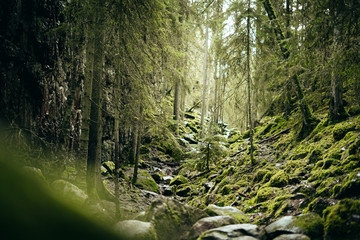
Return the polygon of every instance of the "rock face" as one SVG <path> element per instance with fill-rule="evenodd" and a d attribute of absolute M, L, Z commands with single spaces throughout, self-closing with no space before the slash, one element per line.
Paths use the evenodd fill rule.
<path fill-rule="evenodd" d="M 214 217 L 209 217 L 203 218 L 197 221 L 192 227 L 189 234 L 188 239 L 193 240 L 197 239 L 202 233 L 210 229 L 216 228 L 227 225 L 236 224 L 239 222 L 234 218 L 230 216 L 212 216 Z"/>
<path fill-rule="evenodd" d="M 260 233 L 260 229 L 256 225 L 248 224 L 235 224 L 231 225 L 227 225 L 222 227 L 211 229 L 203 233 L 198 239 L 201 240 L 228 240 L 232 239 L 241 240 L 254 240 L 258 238 Z"/>
<path fill-rule="evenodd" d="M 149 222 L 144 222 L 136 220 L 126 220 L 124 221 L 118 222 L 115 226 L 115 231 L 116 231 L 121 234 L 130 239 L 135 240 L 158 240 L 155 230 L 154 226 Z"/>
<path fill-rule="evenodd" d="M 234 207 L 229 206 L 221 207 L 211 204 L 210 204 L 206 210 L 207 214 L 208 214 L 211 216 L 230 216 L 235 218 L 238 222 L 243 223 L 247 222 L 248 221 L 248 217 L 242 212 L 238 209 Z"/>
<path fill-rule="evenodd" d="M 159 240 L 163 240 L 172 239 L 172 240 L 183 239 L 185 234 L 189 231 L 192 225 L 199 219 L 205 215 L 199 210 L 183 204 L 173 199 L 168 198 L 160 196 L 152 202 L 149 208 L 146 212 L 146 220 L 153 223 L 157 233 Z"/>
<path fill-rule="evenodd" d="M 287 216 L 283 217 L 271 224 L 265 227 L 265 239 L 273 239 L 281 235 L 286 234 L 303 234 L 308 236 L 314 240 L 320 239 L 319 240 L 323 238 L 323 224 L 322 220 L 320 216 L 314 213 L 309 213 L 307 214 L 302 214 L 298 216 Z"/>
<path fill-rule="evenodd" d="M 51 185 L 51 186 L 56 193 L 61 195 L 65 201 L 80 206 L 82 206 L 88 198 L 84 191 L 83 191 L 79 188 L 71 183 L 64 180 L 55 180 Z"/>

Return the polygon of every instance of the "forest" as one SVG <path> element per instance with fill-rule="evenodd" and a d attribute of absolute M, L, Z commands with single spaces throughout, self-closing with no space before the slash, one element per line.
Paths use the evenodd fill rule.
<path fill-rule="evenodd" d="M 0 239 L 120 239 L 149 240 L 360 240 L 360 0 L 42 0 L 1 0 L 0 7 Z"/>

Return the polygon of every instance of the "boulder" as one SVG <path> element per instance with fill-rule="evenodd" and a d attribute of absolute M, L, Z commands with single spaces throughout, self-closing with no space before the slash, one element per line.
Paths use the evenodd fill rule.
<path fill-rule="evenodd" d="M 308 236 L 301 234 L 284 234 L 282 235 L 281 235 L 273 239 L 274 240 L 311 240 Z"/>
<path fill-rule="evenodd" d="M 251 224 L 235 224 L 231 225 L 228 225 L 208 230 L 202 234 L 201 235 L 198 239 L 201 240 L 209 239 L 214 240 L 228 240 L 233 239 L 240 240 L 238 239 L 245 240 L 254 240 L 258 238 L 260 233 L 260 230 L 258 226 Z"/>
<path fill-rule="evenodd" d="M 72 204 L 74 204 L 80 206 L 84 205 L 85 202 L 88 198 L 84 191 L 79 188 L 73 184 L 64 180 L 55 180 L 51 185 L 52 189 L 58 194 L 66 201 Z"/>
<path fill-rule="evenodd" d="M 187 178 L 181 175 L 178 175 L 172 179 L 171 180 L 169 184 L 171 186 L 177 185 L 176 186 L 188 183 L 188 182 Z"/>
<path fill-rule="evenodd" d="M 186 234 L 190 229 L 191 227 L 196 221 L 204 216 L 204 214 L 201 210 L 193 208 L 187 205 L 185 205 L 175 200 L 166 197 L 158 196 L 151 204 L 146 213 L 146 220 L 153 223 L 157 233 L 159 240 L 172 239 L 172 240 L 183 239 Z"/>
<path fill-rule="evenodd" d="M 40 169 L 32 167 L 26 166 L 23 167 L 24 170 L 27 174 L 35 179 L 39 180 L 41 183 L 45 183 L 47 185 L 46 179 L 42 173 L 42 171 Z"/>
<path fill-rule="evenodd" d="M 197 221 L 192 227 L 189 233 L 188 239 L 193 240 L 197 239 L 202 233 L 206 231 L 211 229 L 216 228 L 227 225 L 236 224 L 239 222 L 234 218 L 230 216 L 211 216 L 213 217 L 209 217 L 203 218 Z"/>
<path fill-rule="evenodd" d="M 207 207 L 206 211 L 208 215 L 213 216 L 231 216 L 235 218 L 239 223 L 243 223 L 248 221 L 248 217 L 243 212 L 238 209 L 234 207 L 228 206 L 221 207 L 211 204 Z"/>
<path fill-rule="evenodd" d="M 308 214 L 303 214 L 296 216 L 287 216 L 283 217 L 269 225 L 265 228 L 265 235 L 266 239 L 273 239 L 278 236 L 284 234 L 304 234 L 308 236 L 314 240 L 320 239 L 319 240 L 323 238 L 323 223 L 321 218 L 318 214 L 312 213 L 306 213 Z"/>
<path fill-rule="evenodd" d="M 133 240 L 158 240 L 155 230 L 154 226 L 149 222 L 144 222 L 136 220 L 124 220 L 126 221 L 122 221 L 118 222 L 115 226 L 115 231 L 121 234 L 122 234 L 126 237 Z"/>
<path fill-rule="evenodd" d="M 155 181 L 152 177 L 146 170 L 142 170 L 140 169 L 137 176 L 137 180 L 135 184 L 135 186 L 136 186 L 142 189 L 157 193 L 159 193 L 159 189 L 158 186 Z"/>
<path fill-rule="evenodd" d="M 360 200 L 344 199 L 334 206 L 329 207 L 325 210 L 323 216 L 325 220 L 325 240 L 331 240 L 340 239 L 345 240 L 360 239 Z"/>

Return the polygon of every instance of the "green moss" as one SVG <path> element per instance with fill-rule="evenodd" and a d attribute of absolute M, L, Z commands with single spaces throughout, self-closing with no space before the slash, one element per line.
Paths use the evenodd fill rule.
<path fill-rule="evenodd" d="M 308 213 L 306 214 L 302 214 L 296 217 L 294 223 L 294 225 L 299 226 L 300 228 L 305 230 L 305 234 L 314 240 L 322 240 L 323 238 L 323 232 L 324 226 L 322 218 L 317 214 L 312 213 Z"/>
<path fill-rule="evenodd" d="M 139 188 L 154 192 L 158 193 L 159 191 L 159 190 L 158 186 L 155 181 L 147 171 L 143 170 L 139 170 L 137 181 L 136 180 L 135 186 L 139 187 Z"/>
<path fill-rule="evenodd" d="M 357 196 L 360 191 L 360 172 L 353 172 L 349 174 L 343 181 L 342 187 L 340 189 L 336 197 L 340 197 L 340 198 L 344 197 L 348 197 Z"/>
<path fill-rule="evenodd" d="M 360 239 L 360 200 L 345 199 L 340 201 L 337 205 L 333 206 L 327 208 L 324 212 L 325 228 L 324 226 L 325 234 L 325 239 L 330 240 L 335 240 L 340 239 L 345 240 Z"/>
<path fill-rule="evenodd" d="M 333 136 L 334 140 L 338 141 L 345 137 L 346 134 L 350 131 L 352 131 L 358 129 L 358 128 L 354 122 L 343 122 L 335 125 L 333 131 Z"/>
<path fill-rule="evenodd" d="M 232 192 L 233 186 L 231 185 L 226 185 L 221 189 L 221 193 L 223 196 L 226 195 L 230 194 Z"/>
<path fill-rule="evenodd" d="M 260 182 L 264 179 L 265 175 L 267 175 L 270 171 L 266 169 L 260 169 L 256 171 L 254 175 L 253 182 L 255 183 Z"/>
<path fill-rule="evenodd" d="M 178 175 L 171 180 L 169 185 L 171 186 L 176 185 L 180 185 L 188 183 L 188 180 L 182 175 Z"/>
<path fill-rule="evenodd" d="M 321 160 L 322 156 L 322 151 L 320 149 L 316 149 L 314 150 L 313 150 L 309 156 L 309 158 L 308 163 L 313 164 L 311 163 L 315 163 L 320 160 Z"/>
<path fill-rule="evenodd" d="M 289 176 L 283 171 L 281 171 L 283 170 L 279 171 L 274 175 L 271 177 L 269 182 L 271 187 L 283 187 L 287 185 L 289 180 Z"/>
<path fill-rule="evenodd" d="M 280 190 L 279 188 L 273 187 L 267 187 L 259 189 L 255 198 L 255 202 L 259 203 L 267 200 L 271 197 L 275 196 Z"/>

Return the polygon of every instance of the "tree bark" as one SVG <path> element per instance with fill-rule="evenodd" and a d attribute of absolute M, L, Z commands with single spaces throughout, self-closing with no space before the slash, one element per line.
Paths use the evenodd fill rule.
<path fill-rule="evenodd" d="M 87 163 L 87 189 L 89 197 L 95 199 L 99 198 L 97 191 L 97 181 L 100 181 L 100 166 L 101 160 L 102 126 L 101 114 L 102 84 L 103 58 L 103 46 L 104 30 L 102 25 L 103 21 L 102 5 L 103 1 L 99 0 L 98 7 L 99 5 L 99 10 L 95 13 L 96 19 L 94 26 L 93 24 L 94 37 L 93 39 L 95 48 L 94 49 L 94 54 L 92 70 L 93 70 L 92 79 L 92 86 L 90 118 L 89 135 L 89 139 Z"/>

